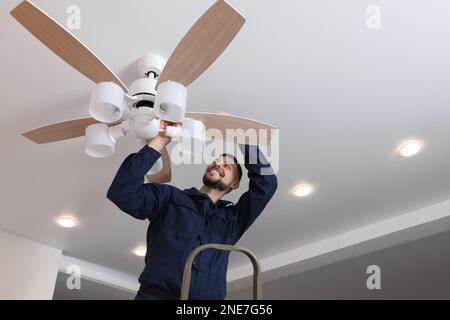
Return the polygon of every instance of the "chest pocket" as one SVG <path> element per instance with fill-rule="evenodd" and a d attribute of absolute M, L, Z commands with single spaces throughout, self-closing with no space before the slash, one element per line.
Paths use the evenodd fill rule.
<path fill-rule="evenodd" d="M 212 242 L 225 244 L 229 242 L 228 240 L 229 240 L 231 233 L 231 226 L 232 228 L 231 222 L 224 218 L 220 217 L 213 216 L 208 219 L 208 232 Z"/>
<path fill-rule="evenodd" d="M 175 197 L 172 200 L 169 205 L 169 209 L 170 213 L 167 217 L 164 223 L 164 227 L 183 233 L 187 233 L 191 234 L 198 233 L 202 224 L 202 214 L 200 210 L 194 204 L 189 201 L 183 201 Z"/>

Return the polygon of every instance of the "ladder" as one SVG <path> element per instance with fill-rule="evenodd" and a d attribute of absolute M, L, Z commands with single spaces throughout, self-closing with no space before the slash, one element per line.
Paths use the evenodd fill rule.
<path fill-rule="evenodd" d="M 255 255 L 249 250 L 245 248 L 235 246 L 219 244 L 207 244 L 198 247 L 191 252 L 187 259 L 184 270 L 180 300 L 188 300 L 191 280 L 192 265 L 195 257 L 202 251 L 208 249 L 214 249 L 222 251 L 235 252 L 239 252 L 243 253 L 251 260 L 253 267 L 253 300 L 262 300 L 262 294 L 261 271 L 259 262 Z"/>

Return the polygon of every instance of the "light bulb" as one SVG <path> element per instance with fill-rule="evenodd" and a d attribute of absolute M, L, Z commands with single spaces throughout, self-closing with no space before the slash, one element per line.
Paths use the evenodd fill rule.
<path fill-rule="evenodd" d="M 410 141 L 408 142 L 403 144 L 399 149 L 398 154 L 402 157 L 410 157 L 415 155 L 421 150 L 422 146 L 423 145 L 419 142 L 415 141 Z"/>
<path fill-rule="evenodd" d="M 313 192 L 314 188 L 310 185 L 302 184 L 304 185 L 299 185 L 294 188 L 292 192 L 296 197 L 306 197 L 310 195 Z"/>
<path fill-rule="evenodd" d="M 62 227 L 67 228 L 71 228 L 75 227 L 78 223 L 76 219 L 69 217 L 62 217 L 58 219 L 58 224 Z"/>
<path fill-rule="evenodd" d="M 146 253 L 146 248 L 140 248 L 142 247 L 138 248 L 137 248 L 133 250 L 133 253 L 137 256 L 141 257 L 145 257 Z"/>

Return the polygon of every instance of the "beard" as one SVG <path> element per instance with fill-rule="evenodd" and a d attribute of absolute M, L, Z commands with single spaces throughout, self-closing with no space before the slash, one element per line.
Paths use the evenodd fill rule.
<path fill-rule="evenodd" d="M 207 176 L 206 173 L 203 178 L 203 184 L 209 188 L 214 189 L 220 191 L 227 191 L 229 188 L 225 183 L 220 180 L 215 181 L 211 181 Z"/>

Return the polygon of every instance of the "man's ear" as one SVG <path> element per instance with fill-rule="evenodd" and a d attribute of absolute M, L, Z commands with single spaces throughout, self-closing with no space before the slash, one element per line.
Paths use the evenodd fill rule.
<path fill-rule="evenodd" d="M 232 183 L 231 188 L 232 186 L 232 190 L 238 189 L 240 186 L 240 182 L 237 180 L 236 180 Z"/>

